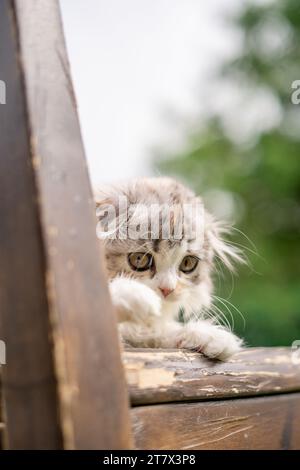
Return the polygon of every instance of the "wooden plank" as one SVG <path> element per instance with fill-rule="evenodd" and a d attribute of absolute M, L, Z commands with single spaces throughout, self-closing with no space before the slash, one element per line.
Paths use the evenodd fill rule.
<path fill-rule="evenodd" d="M 16 0 L 9 2 L 1 2 L 1 47 L 0 71 L 5 70 L 8 93 L 6 106 L 2 106 L 0 126 L 5 138 L 0 144 L 0 186 L 4 194 L 0 204 L 1 230 L 1 293 L 0 308 L 2 319 L 1 333 L 7 344 L 7 364 L 3 369 L 3 376 L 9 444 L 10 448 L 77 448 L 102 449 L 126 448 L 131 445 L 127 394 L 120 356 L 116 324 L 109 298 L 99 245 L 95 232 L 96 221 L 63 35 L 57 0 Z"/>
<path fill-rule="evenodd" d="M 229 397 L 254 396 L 265 394 L 282 393 L 300 390 L 300 368 L 290 348 L 249 348 L 235 355 L 227 362 L 223 362 L 210 360 L 196 353 L 182 350 L 169 350 L 131 349 L 124 352 L 123 357 L 130 393 L 131 401 L 134 405 L 189 400 L 212 399 Z"/>
<path fill-rule="evenodd" d="M 3 446 L 4 442 L 4 423 L 2 422 L 0 422 L 0 451 L 3 450 L 4 444 Z"/>
<path fill-rule="evenodd" d="M 190 404 L 167 404 L 136 407 L 131 410 L 134 433 L 138 449 L 149 449 L 200 450 L 248 450 L 275 449 L 279 450 L 288 449 L 300 449 L 300 393 L 274 396 L 209 402 L 202 402 Z"/>
<path fill-rule="evenodd" d="M 33 172 L 30 162 L 31 157 L 22 79 L 18 59 L 16 31 L 12 6 L 10 2 L 0 2 L 0 64 L 1 78 L 7 84 L 7 105 L 0 105 L 0 127 L 1 131 L 0 148 L 0 186 L 1 190 L 0 207 L 0 306 L 1 318 L 0 339 L 6 339 L 7 355 L 7 365 L 1 367 L 6 403 L 6 409 L 10 431 L 9 441 L 12 448 L 56 448 L 61 446 L 61 434 L 58 424 L 55 378 L 49 334 L 48 310 L 44 279 L 44 261 L 40 228 L 39 223 Z"/>
<path fill-rule="evenodd" d="M 4 444 L 4 430 L 5 426 L 4 423 L 4 419 L 2 405 L 2 396 L 1 379 L 1 375 L 0 377 L 0 450 L 3 450 Z M 0 366 L 0 373 L 1 371 L 1 364 Z"/>

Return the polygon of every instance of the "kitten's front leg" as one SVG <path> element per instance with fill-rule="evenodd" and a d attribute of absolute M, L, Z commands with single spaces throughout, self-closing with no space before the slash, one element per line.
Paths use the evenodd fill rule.
<path fill-rule="evenodd" d="M 211 358 L 216 358 L 221 360 L 225 360 L 235 353 L 241 350 L 242 340 L 237 337 L 232 333 L 221 326 L 215 325 L 207 321 L 202 321 L 191 321 L 185 324 L 181 324 L 174 322 L 168 324 L 165 328 L 164 334 L 161 340 L 161 347 L 169 347 L 184 348 L 200 352 Z"/>
<path fill-rule="evenodd" d="M 161 299 L 152 289 L 137 281 L 126 277 L 118 277 L 111 281 L 109 285 L 110 292 L 113 304 L 116 310 L 119 322 L 129 322 L 127 321 L 140 322 L 146 324 L 153 321 L 153 317 L 159 317 L 161 314 Z"/>

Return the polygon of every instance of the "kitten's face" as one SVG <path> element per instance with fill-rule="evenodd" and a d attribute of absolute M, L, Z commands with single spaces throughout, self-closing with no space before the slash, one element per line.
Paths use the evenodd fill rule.
<path fill-rule="evenodd" d="M 108 270 L 109 274 L 112 278 L 121 273 L 136 279 L 150 287 L 161 297 L 164 302 L 178 302 L 187 301 L 194 288 L 202 282 L 206 284 L 209 289 L 209 265 L 205 256 L 204 250 L 198 248 L 196 240 L 190 242 L 184 239 L 179 241 L 162 240 L 132 241 L 129 245 L 127 242 L 125 251 L 110 249 L 107 247 L 106 257 Z"/>
<path fill-rule="evenodd" d="M 229 263 L 228 256 L 233 256 L 232 249 L 222 240 L 217 232 L 217 227 L 210 216 L 203 211 L 197 223 L 202 225 L 202 230 L 191 233 L 186 226 L 179 238 L 171 236 L 167 239 L 161 237 L 151 238 L 151 233 L 148 239 L 143 238 L 131 239 L 127 237 L 123 239 L 111 239 L 104 237 L 106 260 L 108 274 L 111 279 L 119 275 L 125 275 L 137 279 L 151 288 L 160 296 L 165 306 L 171 306 L 175 304 L 188 310 L 193 310 L 210 305 L 212 288 L 211 275 L 213 260 L 215 254 L 222 258 Z M 146 211 L 134 209 L 136 204 L 142 204 L 148 207 L 154 204 L 163 205 L 169 207 L 175 205 L 181 209 L 186 203 L 198 208 L 200 199 L 196 197 L 194 193 L 177 182 L 168 178 L 140 179 L 122 187 L 108 188 L 96 194 L 97 207 L 104 212 L 108 204 L 117 207 L 119 196 L 126 196 L 129 210 L 125 218 L 127 222 L 131 220 L 143 226 Z M 122 215 L 118 206 L 116 213 L 117 226 L 121 225 Z M 173 234 L 178 213 L 171 220 Z M 188 219 L 188 224 L 195 225 L 195 218 Z"/>

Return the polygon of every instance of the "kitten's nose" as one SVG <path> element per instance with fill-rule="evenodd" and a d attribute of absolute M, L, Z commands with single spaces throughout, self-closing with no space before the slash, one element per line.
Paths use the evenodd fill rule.
<path fill-rule="evenodd" d="M 171 293 L 172 293 L 174 289 L 170 288 L 163 288 L 161 287 L 159 288 L 162 293 L 164 297 L 166 297 Z"/>

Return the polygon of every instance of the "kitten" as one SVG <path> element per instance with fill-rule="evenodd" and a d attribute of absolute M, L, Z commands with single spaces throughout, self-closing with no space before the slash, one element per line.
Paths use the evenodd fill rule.
<path fill-rule="evenodd" d="M 123 341 L 134 347 L 173 348 L 185 348 L 203 353 L 209 357 L 224 360 L 241 348 L 242 342 L 232 332 L 206 316 L 212 305 L 212 296 L 213 288 L 212 277 L 215 258 L 219 259 L 232 271 L 234 261 L 243 261 L 238 249 L 227 243 L 222 237 L 227 231 L 206 212 L 199 197 L 174 179 L 161 177 L 138 179 L 123 185 L 105 187 L 95 193 L 98 219 L 98 235 L 104 242 L 107 269 L 111 296 L 118 318 L 120 335 Z M 179 312 L 184 316 L 185 322 L 179 322 Z"/>

